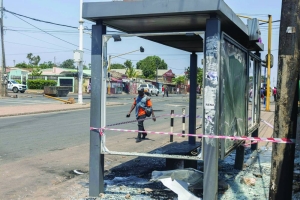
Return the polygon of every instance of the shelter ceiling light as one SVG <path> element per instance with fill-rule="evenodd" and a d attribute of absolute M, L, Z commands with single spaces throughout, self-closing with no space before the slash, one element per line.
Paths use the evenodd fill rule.
<path fill-rule="evenodd" d="M 120 35 L 112 35 L 113 38 L 115 42 L 121 41 L 121 39 Z"/>

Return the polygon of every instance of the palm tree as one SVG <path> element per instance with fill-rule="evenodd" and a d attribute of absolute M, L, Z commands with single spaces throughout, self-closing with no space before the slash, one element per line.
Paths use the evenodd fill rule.
<path fill-rule="evenodd" d="M 26 58 L 29 60 L 29 64 L 31 65 L 32 58 L 33 54 L 32 53 L 28 53 Z"/>
<path fill-rule="evenodd" d="M 139 76 L 139 73 L 134 69 L 136 68 L 130 67 L 128 69 L 127 67 L 126 73 L 124 74 L 126 74 L 128 78 L 135 78 Z"/>
<path fill-rule="evenodd" d="M 126 74 L 128 78 L 135 78 L 139 76 L 139 74 L 134 67 L 131 61 L 130 60 L 126 60 L 124 63 L 125 69 L 126 67 L 125 76 Z"/>

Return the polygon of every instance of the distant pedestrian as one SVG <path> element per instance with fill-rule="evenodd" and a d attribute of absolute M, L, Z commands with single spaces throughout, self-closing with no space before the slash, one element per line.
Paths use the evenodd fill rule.
<path fill-rule="evenodd" d="M 260 91 L 261 100 L 263 101 L 264 99 L 264 89 L 262 87 Z"/>
<path fill-rule="evenodd" d="M 127 82 L 125 86 L 125 91 L 128 95 L 129 93 L 129 83 Z"/>
<path fill-rule="evenodd" d="M 177 94 L 179 94 L 179 85 L 177 88 Z"/>
<path fill-rule="evenodd" d="M 274 101 L 278 100 L 277 99 L 277 89 L 278 88 L 274 87 L 273 90 Z"/>
<path fill-rule="evenodd" d="M 167 85 L 165 89 L 166 95 L 168 98 L 168 89 Z"/>
<path fill-rule="evenodd" d="M 162 88 L 162 92 L 164 98 L 165 93 L 165 89 L 163 85 Z"/>
<path fill-rule="evenodd" d="M 91 92 L 91 82 L 90 82 L 87 89 L 87 93 L 90 94 Z"/>
<path fill-rule="evenodd" d="M 249 92 L 249 101 L 252 102 L 252 94 L 253 96 L 252 92 L 253 94 L 253 89 L 251 88 Z"/>
<path fill-rule="evenodd" d="M 264 93 L 264 104 L 266 107 L 266 101 L 267 91 L 265 87 L 263 91 Z"/>

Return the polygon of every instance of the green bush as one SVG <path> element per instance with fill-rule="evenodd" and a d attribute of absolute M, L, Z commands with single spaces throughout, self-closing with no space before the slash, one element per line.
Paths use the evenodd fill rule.
<path fill-rule="evenodd" d="M 45 80 L 41 79 L 37 79 L 35 80 L 29 80 L 27 81 L 27 85 L 29 89 L 44 89 L 44 86 L 56 86 L 57 84 L 57 82 L 53 80 Z"/>

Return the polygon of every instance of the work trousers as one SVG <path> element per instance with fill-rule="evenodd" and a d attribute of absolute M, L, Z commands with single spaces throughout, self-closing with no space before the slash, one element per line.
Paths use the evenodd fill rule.
<path fill-rule="evenodd" d="M 137 120 L 139 120 L 138 123 L 138 130 L 142 132 L 138 132 L 138 138 L 141 138 L 142 133 L 144 137 L 148 134 L 147 133 L 143 133 L 144 130 L 145 132 L 144 125 L 144 121 L 146 117 L 146 115 L 140 115 L 142 116 L 138 116 Z"/>

